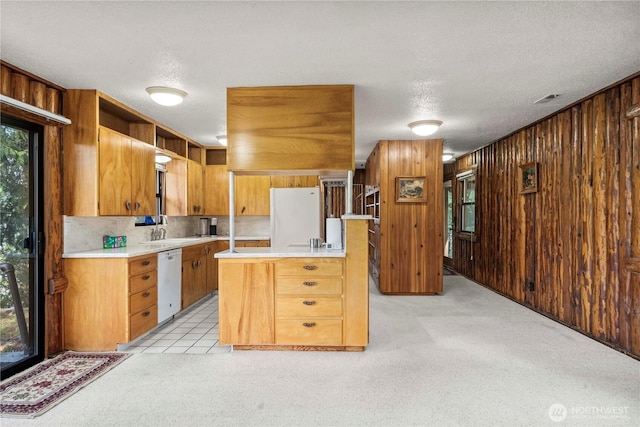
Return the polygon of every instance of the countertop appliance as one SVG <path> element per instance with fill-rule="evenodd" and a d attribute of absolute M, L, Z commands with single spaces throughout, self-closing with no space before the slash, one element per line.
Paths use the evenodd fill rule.
<path fill-rule="evenodd" d="M 270 188 L 270 234 L 272 247 L 286 247 L 291 245 L 300 246 L 309 246 L 310 238 L 321 238 L 321 200 L 319 187 L 299 187 L 295 188 Z"/>
<path fill-rule="evenodd" d="M 182 248 L 158 252 L 158 323 L 161 323 L 169 319 L 181 309 L 181 280 L 182 258 Z"/>

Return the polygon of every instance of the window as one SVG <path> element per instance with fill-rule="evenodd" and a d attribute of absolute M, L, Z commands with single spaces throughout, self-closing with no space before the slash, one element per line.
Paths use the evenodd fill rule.
<path fill-rule="evenodd" d="M 461 220 L 460 231 L 462 232 L 475 233 L 475 221 L 476 223 L 475 213 L 476 177 L 474 171 L 467 171 L 457 175 L 457 178 L 459 182 L 462 196 L 461 201 L 461 214 L 460 216 Z"/>

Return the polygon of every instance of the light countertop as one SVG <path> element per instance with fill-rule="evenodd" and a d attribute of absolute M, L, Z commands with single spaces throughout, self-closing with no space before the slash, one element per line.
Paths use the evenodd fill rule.
<path fill-rule="evenodd" d="M 242 247 L 238 248 L 232 253 L 227 250 L 214 254 L 215 258 L 223 259 L 244 258 L 298 257 L 345 257 L 345 253 L 344 249 L 311 248 L 307 245 L 302 246 L 276 247 Z"/>
<path fill-rule="evenodd" d="M 169 238 L 162 240 L 151 241 L 140 243 L 132 243 L 123 248 L 100 249 L 76 252 L 64 253 L 62 258 L 127 258 L 150 254 L 173 249 L 206 243 L 214 241 L 229 240 L 229 236 L 220 235 L 216 236 Z M 235 241 L 258 240 L 269 240 L 271 236 L 256 236 L 235 236 Z M 256 249 L 254 248 L 245 248 L 248 249 Z"/>

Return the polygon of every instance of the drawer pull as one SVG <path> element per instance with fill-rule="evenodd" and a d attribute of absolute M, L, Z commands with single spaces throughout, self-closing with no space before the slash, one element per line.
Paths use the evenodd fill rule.
<path fill-rule="evenodd" d="M 306 286 L 310 286 L 309 287 L 317 285 L 317 282 L 313 281 L 306 281 L 302 283 Z"/>
<path fill-rule="evenodd" d="M 305 265 L 304 267 L 303 265 L 303 269 L 308 270 L 316 270 L 318 267 L 315 265 Z"/>
<path fill-rule="evenodd" d="M 148 317 L 150 315 L 150 311 L 144 311 L 146 312 L 142 313 L 143 318 L 144 317 Z"/>
<path fill-rule="evenodd" d="M 141 295 L 144 297 L 149 297 L 150 295 L 150 293 L 149 292 L 145 292 Z"/>
<path fill-rule="evenodd" d="M 316 326 L 316 323 L 314 322 L 309 322 L 307 323 L 303 323 L 303 326 L 309 328 Z"/>
<path fill-rule="evenodd" d="M 144 280 L 148 280 L 150 279 L 150 275 L 145 275 L 141 278 Z"/>
<path fill-rule="evenodd" d="M 142 263 L 143 266 L 148 266 L 150 263 L 150 261 L 148 260 L 144 260 Z"/>
<path fill-rule="evenodd" d="M 313 301 L 303 301 L 303 304 L 309 306 L 313 305 L 317 302 Z"/>

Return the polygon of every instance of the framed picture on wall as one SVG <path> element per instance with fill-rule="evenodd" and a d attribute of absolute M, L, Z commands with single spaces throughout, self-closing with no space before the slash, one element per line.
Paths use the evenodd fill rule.
<path fill-rule="evenodd" d="M 423 203 L 427 201 L 424 194 L 424 188 L 426 177 L 422 176 L 423 177 L 396 177 L 396 202 L 415 203 Z"/>
<path fill-rule="evenodd" d="M 519 166 L 521 171 L 520 176 L 520 194 L 535 193 L 538 189 L 538 162 L 530 162 Z"/>

